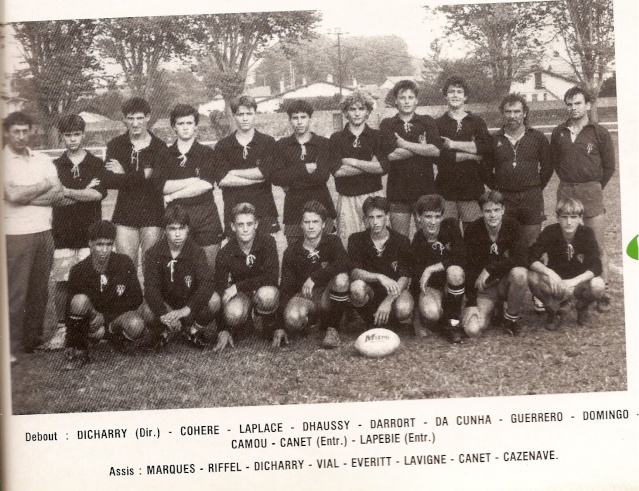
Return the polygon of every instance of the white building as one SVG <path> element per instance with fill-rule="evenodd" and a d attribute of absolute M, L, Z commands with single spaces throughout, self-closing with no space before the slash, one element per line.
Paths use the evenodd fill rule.
<path fill-rule="evenodd" d="M 328 82 L 316 82 L 287 90 L 273 97 L 264 100 L 258 103 L 258 112 L 263 113 L 270 113 L 278 111 L 284 99 L 304 99 L 322 97 L 331 97 L 340 94 L 340 87 L 334 83 Z M 350 95 L 354 90 L 343 87 L 341 90 L 343 96 Z"/>
<path fill-rule="evenodd" d="M 578 80 L 546 70 L 541 69 L 532 72 L 525 76 L 522 82 L 512 82 L 510 89 L 510 93 L 519 93 L 525 97 L 527 101 L 542 101 L 563 100 L 563 97 L 567 90 L 577 84 Z"/>

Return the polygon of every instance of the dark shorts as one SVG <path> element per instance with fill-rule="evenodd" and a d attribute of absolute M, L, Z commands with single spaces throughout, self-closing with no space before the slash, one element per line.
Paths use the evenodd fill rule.
<path fill-rule="evenodd" d="M 525 190 L 517 192 L 505 191 L 500 191 L 504 198 L 504 202 L 506 209 L 505 214 L 515 219 L 522 225 L 538 225 L 545 221 L 543 193 L 541 187 L 532 187 Z"/>
<path fill-rule="evenodd" d="M 454 218 L 462 221 L 463 222 L 471 222 L 476 220 L 482 216 L 482 211 L 477 201 L 453 201 L 445 200 L 443 218 Z"/>
<path fill-rule="evenodd" d="M 413 210 L 413 206 L 416 200 L 414 201 L 402 201 L 394 200 L 390 202 L 390 213 L 395 214 L 411 214 Z"/>
<path fill-rule="evenodd" d="M 583 204 L 584 210 L 583 218 L 592 218 L 604 214 L 606 210 L 603 201 L 603 191 L 600 183 L 595 181 L 586 183 L 569 183 L 560 181 L 557 191 L 557 200 L 569 198 L 577 199 Z"/>
<path fill-rule="evenodd" d="M 223 237 L 223 232 L 221 222 L 216 207 L 207 204 L 205 205 L 191 205 L 186 207 L 190 220 L 190 224 L 189 228 L 191 236 L 199 246 L 207 246 L 219 244 Z"/>
<path fill-rule="evenodd" d="M 442 271 L 438 271 L 432 274 L 431 275 L 426 286 L 434 289 L 443 291 L 446 285 L 446 270 Z M 419 298 L 419 294 L 421 293 L 420 284 L 420 278 L 413 278 L 411 283 L 410 290 L 416 299 Z"/>

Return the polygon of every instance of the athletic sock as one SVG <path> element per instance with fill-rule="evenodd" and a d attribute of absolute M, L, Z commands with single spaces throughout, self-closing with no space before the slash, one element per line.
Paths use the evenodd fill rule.
<path fill-rule="evenodd" d="M 88 346 L 88 333 L 90 322 L 89 318 L 86 316 L 69 315 L 66 322 L 67 329 L 66 338 L 66 343 L 67 347 L 74 348 L 82 350 L 86 350 Z"/>
<path fill-rule="evenodd" d="M 329 292 L 330 308 L 327 317 L 327 325 L 324 327 L 333 327 L 338 330 L 339 330 L 340 321 L 348 303 L 350 297 L 348 292 L 339 292 L 332 290 Z"/>
<path fill-rule="evenodd" d="M 514 314 L 516 315 L 509 314 L 505 309 L 504 312 L 503 316 L 504 320 L 512 322 L 516 322 L 519 318 L 519 314 Z"/>
<path fill-rule="evenodd" d="M 442 303 L 443 319 L 448 320 L 459 320 L 461 317 L 462 304 L 465 291 L 465 284 L 457 285 L 453 285 L 447 284 L 445 290 Z"/>

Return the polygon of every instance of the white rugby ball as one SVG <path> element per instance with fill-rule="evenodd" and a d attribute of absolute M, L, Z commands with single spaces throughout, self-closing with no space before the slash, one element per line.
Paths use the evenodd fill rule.
<path fill-rule="evenodd" d="M 387 356 L 391 354 L 397 350 L 400 344 L 400 338 L 396 333 L 388 329 L 382 328 L 373 328 L 361 334 L 357 339 L 355 343 L 355 349 L 362 355 L 367 357 L 376 358 Z"/>

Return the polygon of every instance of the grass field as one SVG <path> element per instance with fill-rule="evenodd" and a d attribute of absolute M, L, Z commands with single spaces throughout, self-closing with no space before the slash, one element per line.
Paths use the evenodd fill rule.
<path fill-rule="evenodd" d="M 484 337 L 453 346 L 435 334 L 419 340 L 408 330 L 399 332 L 403 344 L 395 355 L 382 359 L 368 359 L 357 355 L 352 345 L 360 331 L 346 331 L 342 336 L 342 346 L 334 350 L 320 349 L 321 336 L 317 331 L 293 338 L 288 347 L 273 351 L 265 340 L 254 338 L 239 340 L 235 349 L 228 349 L 220 354 L 196 350 L 183 344 L 174 344 L 159 352 L 142 352 L 126 355 L 115 351 L 103 343 L 92 353 L 93 362 L 79 371 L 64 372 L 61 351 L 24 355 L 12 369 L 12 401 L 14 414 L 52 413 L 294 404 L 334 402 L 567 393 L 627 390 L 626 351 L 623 300 L 622 255 L 619 177 L 617 172 L 604 192 L 608 216 L 606 245 L 611 263 L 610 293 L 614 306 L 608 314 L 592 313 L 591 327 L 577 326 L 573 315 L 560 332 L 552 333 L 543 328 L 544 316 L 535 316 L 529 303 L 522 319 L 523 332 L 519 338 L 513 338 L 496 329 L 489 330 Z M 557 180 L 555 176 L 545 191 L 547 223 L 553 223 Z M 56 320 L 50 315 L 46 324 L 50 331 Z M 114 201 L 111 195 L 104 205 L 108 210 Z M 283 196 L 278 193 L 278 205 Z"/>

